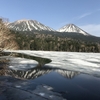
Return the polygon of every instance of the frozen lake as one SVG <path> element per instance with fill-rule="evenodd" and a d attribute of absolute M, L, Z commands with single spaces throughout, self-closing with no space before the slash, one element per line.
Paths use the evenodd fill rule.
<path fill-rule="evenodd" d="M 76 71 L 89 74 L 96 76 L 100 76 L 100 53 L 84 53 L 68 52 L 61 52 L 45 51 L 23 51 L 19 50 L 21 51 L 11 51 L 14 52 L 26 54 L 32 56 L 44 58 L 47 58 L 51 60 L 51 62 L 44 65 L 46 68 L 46 66 L 54 68 L 58 68 L 67 70 Z M 27 61 L 23 61 L 24 64 Z M 31 63 L 31 61 L 28 61 L 28 63 Z M 13 66 L 12 68 L 14 68 Z M 35 63 L 36 65 L 36 62 Z M 27 66 L 26 67 L 27 69 Z"/>
<path fill-rule="evenodd" d="M 63 95 L 63 97 L 67 99 L 68 100 L 100 100 L 100 53 L 86 53 L 68 52 L 63 52 L 45 51 L 32 51 L 24 50 L 21 50 L 17 51 L 11 51 L 9 52 L 20 53 L 21 55 L 17 57 L 10 57 L 10 63 L 9 68 L 11 69 L 7 71 L 6 75 L 10 75 L 18 79 L 22 79 L 21 80 L 26 79 L 30 81 L 31 82 L 35 82 L 41 84 L 45 84 L 53 87 L 55 92 L 56 91 L 57 91 Z M 40 65 L 42 66 L 39 66 Z"/>

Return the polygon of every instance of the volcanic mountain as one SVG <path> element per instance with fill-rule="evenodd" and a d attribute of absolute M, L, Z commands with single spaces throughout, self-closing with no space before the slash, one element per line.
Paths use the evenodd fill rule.
<path fill-rule="evenodd" d="M 66 25 L 57 30 L 59 32 L 67 32 L 71 33 L 69 32 L 73 33 L 71 32 L 75 33 L 79 33 L 87 36 L 91 35 L 89 34 L 80 28 L 73 24 L 69 24 L 67 25 Z"/>
<path fill-rule="evenodd" d="M 12 23 L 7 24 L 8 28 L 13 29 L 11 30 L 22 31 L 32 31 L 36 30 L 41 31 L 55 31 L 55 30 L 47 26 L 46 26 L 39 22 L 35 20 L 28 20 L 24 19 L 26 20 L 19 20 Z"/>

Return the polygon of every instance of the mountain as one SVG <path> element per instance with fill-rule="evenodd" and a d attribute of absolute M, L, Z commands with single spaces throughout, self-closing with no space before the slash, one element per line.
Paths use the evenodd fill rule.
<path fill-rule="evenodd" d="M 24 19 L 26 20 L 19 20 L 12 23 L 8 23 L 7 26 L 8 28 L 18 31 L 32 31 L 36 30 L 41 31 L 55 31 L 55 30 L 47 26 L 46 26 L 39 22 L 35 20 L 28 20 Z"/>
<path fill-rule="evenodd" d="M 84 41 L 95 42 L 100 42 L 100 37 L 97 37 L 89 34 L 80 28 L 73 24 L 69 24 L 64 26 L 64 27 L 61 28 L 57 31 L 47 26 L 46 26 L 39 22 L 35 20 L 30 20 L 24 19 L 22 20 L 18 20 L 12 23 L 8 23 L 6 24 L 8 27 L 9 28 L 12 30 L 17 31 L 22 34 L 25 35 L 26 33 L 29 37 L 29 34 L 32 38 L 32 35 L 36 34 L 40 35 L 41 34 L 45 34 L 45 36 L 53 35 L 61 38 L 68 38 L 80 40 Z"/>
<path fill-rule="evenodd" d="M 64 26 L 58 30 L 56 31 L 61 32 L 67 32 L 80 33 L 86 36 L 87 36 L 91 35 L 89 34 L 80 28 L 73 24 L 69 24 Z"/>

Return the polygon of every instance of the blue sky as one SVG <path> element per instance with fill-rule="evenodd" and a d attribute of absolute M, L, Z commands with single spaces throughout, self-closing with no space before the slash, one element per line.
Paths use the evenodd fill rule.
<path fill-rule="evenodd" d="M 67 24 L 72 23 L 78 26 L 89 33 L 96 36 L 100 36 L 100 0 L 0 0 L 0 16 L 6 18 L 8 18 L 10 22 L 12 22 L 21 19 L 29 19 L 36 20 L 54 29 L 58 29 L 63 26 Z"/>

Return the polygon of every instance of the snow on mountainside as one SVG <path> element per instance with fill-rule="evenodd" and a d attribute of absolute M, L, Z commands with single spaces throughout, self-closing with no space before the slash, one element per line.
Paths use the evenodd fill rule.
<path fill-rule="evenodd" d="M 63 32 L 71 32 L 80 33 L 84 35 L 88 35 L 87 36 L 91 34 L 89 34 L 78 27 L 76 25 L 72 24 L 69 24 L 64 26 L 58 30 L 56 31 Z"/>
<path fill-rule="evenodd" d="M 49 31 L 55 31 L 55 30 L 47 26 L 46 26 L 39 22 L 35 20 L 28 20 L 24 19 L 26 20 L 19 20 L 12 23 L 10 23 L 6 26 L 8 26 L 8 28 L 18 31 L 28 31 L 37 30 L 42 31 L 40 30 Z"/>

